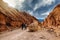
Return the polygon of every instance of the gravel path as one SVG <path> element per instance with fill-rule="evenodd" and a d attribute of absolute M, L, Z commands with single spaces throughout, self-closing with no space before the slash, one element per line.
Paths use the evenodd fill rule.
<path fill-rule="evenodd" d="M 35 32 L 28 32 L 27 30 L 23 30 L 17 29 L 19 30 L 15 30 L 11 32 L 8 32 L 4 34 L 0 34 L 0 40 L 60 40 L 60 37 L 55 37 L 55 35 L 50 33 L 45 30 L 43 30 Z"/>

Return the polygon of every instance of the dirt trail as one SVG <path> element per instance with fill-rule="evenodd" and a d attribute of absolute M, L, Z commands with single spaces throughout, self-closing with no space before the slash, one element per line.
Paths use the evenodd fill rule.
<path fill-rule="evenodd" d="M 35 32 L 28 32 L 28 30 L 23 30 L 17 29 L 19 30 L 14 30 L 14 31 L 3 34 L 0 35 L 0 40 L 60 40 L 60 37 L 54 37 L 56 36 L 50 33 L 45 30 L 43 30 Z"/>

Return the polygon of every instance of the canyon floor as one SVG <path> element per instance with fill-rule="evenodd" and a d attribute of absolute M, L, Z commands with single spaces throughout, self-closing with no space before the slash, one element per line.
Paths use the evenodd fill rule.
<path fill-rule="evenodd" d="M 18 29 L 13 31 L 7 32 L 3 33 L 5 34 L 0 34 L 0 40 L 60 40 L 60 37 L 56 37 L 54 33 L 51 33 L 45 30 L 40 30 L 36 32 L 28 32 L 28 30 L 24 30 Z"/>

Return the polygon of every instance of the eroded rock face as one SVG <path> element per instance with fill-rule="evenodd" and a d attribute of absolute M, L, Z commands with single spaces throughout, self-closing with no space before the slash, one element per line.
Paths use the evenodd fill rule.
<path fill-rule="evenodd" d="M 6 24 L 6 20 L 4 15 L 2 14 L 0 14 L 0 24 Z"/>
<path fill-rule="evenodd" d="M 8 4 L 4 2 L 1 0 L 0 1 L 0 31 L 3 30 L 14 28 L 16 28 L 16 27 L 20 28 L 21 24 L 25 23 L 25 24 L 29 25 L 29 24 L 33 23 L 34 20 L 38 21 L 37 20 L 37 19 L 29 14 L 25 12 L 21 12 L 15 9 L 16 8 L 8 7 Z M 3 25 L 3 26 L 2 27 L 2 25 Z"/>
<path fill-rule="evenodd" d="M 44 27 L 50 29 L 50 28 L 54 29 L 54 33 L 55 31 L 57 35 L 60 35 L 60 4 L 58 5 L 54 8 L 54 9 L 47 17 L 42 24 L 43 26 Z"/>
<path fill-rule="evenodd" d="M 56 27 L 60 26 L 60 4 L 58 5 L 54 8 L 54 9 L 47 17 L 44 21 L 43 23 L 44 27 L 49 27 L 50 28 L 54 26 L 55 27 Z"/>

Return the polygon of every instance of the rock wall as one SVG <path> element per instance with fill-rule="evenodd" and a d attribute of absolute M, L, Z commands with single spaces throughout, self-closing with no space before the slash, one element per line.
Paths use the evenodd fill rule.
<path fill-rule="evenodd" d="M 53 10 L 47 17 L 42 24 L 43 24 L 44 27 L 52 28 L 55 27 L 59 27 L 60 25 L 60 4 L 56 6 Z"/>
<path fill-rule="evenodd" d="M 7 6 L 9 5 L 1 0 L 0 1 L 0 31 L 7 30 L 11 30 L 15 28 L 20 28 L 23 23 L 27 24 L 28 25 L 32 23 L 33 23 L 34 20 L 38 21 L 37 20 L 37 19 L 29 14 L 25 12 L 18 11 L 17 9 L 10 7 Z"/>

